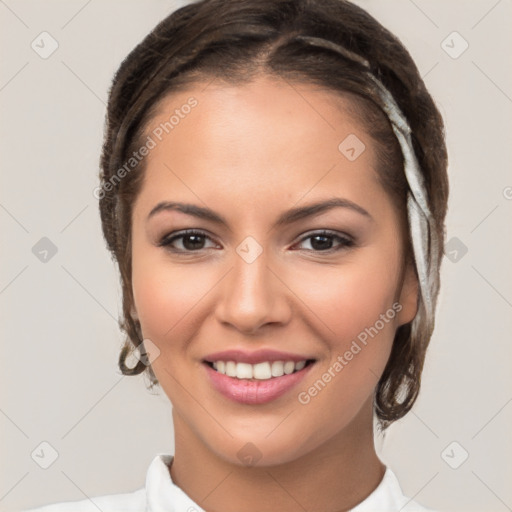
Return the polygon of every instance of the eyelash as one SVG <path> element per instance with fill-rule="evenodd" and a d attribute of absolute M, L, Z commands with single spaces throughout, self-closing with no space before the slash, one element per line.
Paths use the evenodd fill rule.
<path fill-rule="evenodd" d="M 320 230 L 322 231 L 313 232 L 301 238 L 298 243 L 299 244 L 309 239 L 316 237 L 329 237 L 338 241 L 341 244 L 336 248 L 332 248 L 324 250 L 305 249 L 306 251 L 321 254 L 331 254 L 354 246 L 355 244 L 354 240 L 348 237 L 326 230 Z M 211 238 L 203 232 L 195 230 L 185 230 L 185 231 L 167 235 L 158 243 L 158 247 L 163 247 L 172 252 L 178 254 L 190 254 L 204 250 L 205 249 L 191 250 L 183 250 L 172 247 L 172 243 L 176 240 L 185 238 L 187 236 L 197 236 L 207 238 L 211 240 Z"/>

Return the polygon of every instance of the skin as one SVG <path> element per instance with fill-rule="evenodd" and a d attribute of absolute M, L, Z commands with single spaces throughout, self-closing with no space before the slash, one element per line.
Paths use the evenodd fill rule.
<path fill-rule="evenodd" d="M 389 357 L 395 330 L 416 315 L 418 286 L 412 267 L 404 266 L 404 217 L 377 179 L 374 144 L 358 121 L 346 112 L 348 99 L 303 83 L 294 85 L 264 76 L 250 84 L 237 87 L 219 83 L 201 84 L 167 97 L 147 129 L 147 135 L 193 95 L 199 103 L 147 156 L 144 183 L 133 207 L 132 228 L 134 316 L 140 320 L 143 334 L 161 351 L 151 366 L 172 404 L 175 435 L 175 457 L 170 472 L 173 481 L 206 511 L 248 512 L 313 510 L 331 512 L 349 509 L 367 497 L 380 483 L 385 469 L 375 453 L 372 423 L 372 395 Z M 317 361 L 298 387 L 268 404 L 247 405 L 228 400 L 212 388 L 202 361 L 209 353 L 232 348 L 250 351 L 266 348 L 307 355 Z M 403 308 L 308 404 L 300 404 L 296 396 L 318 380 L 366 327 L 372 326 L 397 301 Z M 286 226 L 272 227 L 278 216 L 288 209 L 335 197 L 351 200 L 369 213 L 368 217 L 348 208 L 337 207 Z M 149 212 L 161 201 L 178 201 L 212 209 L 227 220 L 227 227 L 177 211 L 163 211 L 148 219 Z M 350 134 L 356 134 L 367 148 L 355 161 L 349 161 L 337 147 Z M 261 245 L 263 253 L 249 265 L 235 250 L 248 235 Z M 342 249 L 326 252 L 311 236 L 324 228 L 354 240 L 354 246 L 345 246 L 333 236 L 322 246 Z M 177 238 L 171 248 L 157 245 L 167 235 L 192 227 L 205 233 L 204 239 Z M 262 456 L 253 467 L 244 465 L 236 453 L 250 441 Z"/>

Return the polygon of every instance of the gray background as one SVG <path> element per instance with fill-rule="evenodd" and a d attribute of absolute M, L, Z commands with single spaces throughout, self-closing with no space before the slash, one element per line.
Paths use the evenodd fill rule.
<path fill-rule="evenodd" d="M 0 511 L 13 511 L 47 503 L 134 490 L 144 484 L 147 467 L 157 453 L 173 452 L 171 406 L 162 391 L 147 392 L 142 377 L 123 377 L 116 367 L 122 339 L 116 320 L 122 306 L 117 272 L 103 243 L 96 198 L 97 175 L 107 93 L 112 75 L 124 57 L 163 17 L 185 2 L 108 0 L 26 1 L 0 0 L 1 66 L 0 70 L 1 156 L 0 220 L 2 252 L 0 291 L 2 350 L 0 373 L 1 396 L 0 408 L 1 450 Z M 510 66 L 512 2 L 491 0 L 358 0 L 360 4 L 401 38 L 412 54 L 446 121 L 450 159 L 451 194 L 447 222 L 448 256 L 444 259 L 436 328 L 427 358 L 421 395 L 412 412 L 376 441 L 381 457 L 395 471 L 405 492 L 427 506 L 454 511 L 512 511 L 512 436 L 512 377 L 510 372 L 512 315 L 512 231 L 510 227 L 512 208 L 511 142 L 512 74 Z M 45 30 L 58 42 L 58 49 L 45 60 L 30 45 Z M 49 238 L 58 252 L 43 254 Z M 41 467 L 51 462 L 54 449 L 58 457 L 46 470 Z"/>

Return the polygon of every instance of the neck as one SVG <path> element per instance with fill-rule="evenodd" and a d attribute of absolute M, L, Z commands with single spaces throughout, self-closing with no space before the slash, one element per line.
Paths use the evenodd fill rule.
<path fill-rule="evenodd" d="M 220 457 L 205 445 L 183 421 L 179 415 L 174 415 L 175 439 L 175 455 L 170 472 L 173 482 L 200 506 L 206 510 L 229 512 L 251 512 L 313 510 L 327 512 L 349 510 L 362 501 L 379 485 L 386 468 L 377 457 L 374 446 L 371 404 L 367 404 L 352 423 L 313 451 L 299 458 L 279 465 L 247 467 L 232 463 Z"/>

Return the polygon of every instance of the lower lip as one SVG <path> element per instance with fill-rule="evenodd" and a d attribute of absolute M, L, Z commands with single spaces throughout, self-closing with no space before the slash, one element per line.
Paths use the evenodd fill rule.
<path fill-rule="evenodd" d="M 205 363 L 204 364 L 205 368 L 214 388 L 224 396 L 238 403 L 255 405 L 267 403 L 276 399 L 283 395 L 289 391 L 300 382 L 301 382 L 314 363 L 310 363 L 301 370 L 291 374 L 264 380 L 259 380 L 237 379 L 218 372 Z"/>

